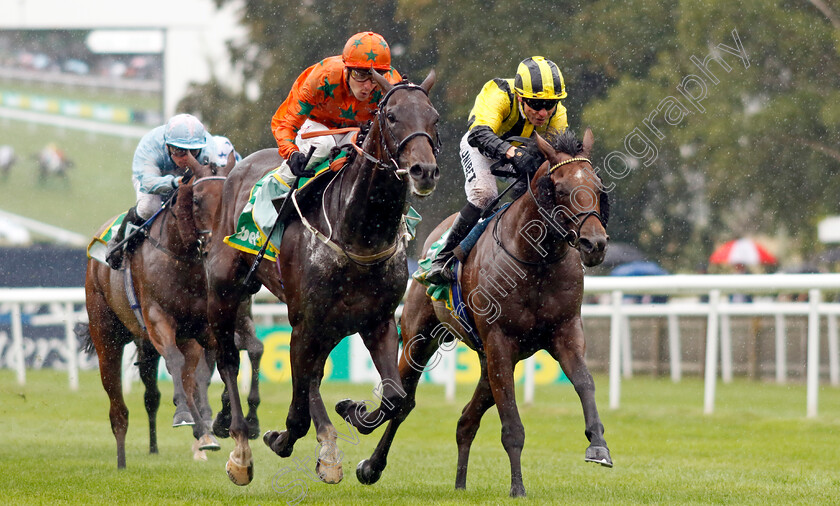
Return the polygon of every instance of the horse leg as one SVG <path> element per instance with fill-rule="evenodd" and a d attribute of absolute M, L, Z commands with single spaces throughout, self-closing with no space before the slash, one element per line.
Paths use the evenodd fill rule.
<path fill-rule="evenodd" d="M 465 489 L 470 449 L 479 428 L 481 419 L 486 411 L 495 404 L 487 373 L 486 359 L 480 356 L 481 370 L 481 376 L 472 398 L 464 408 L 457 424 L 456 437 L 458 449 L 458 458 L 455 489 Z"/>
<path fill-rule="evenodd" d="M 193 448 L 194 458 L 201 459 L 200 451 L 207 450 L 216 451 L 220 449 L 218 442 L 209 431 L 209 425 L 205 421 L 196 399 L 198 395 L 196 385 L 196 370 L 199 363 L 204 354 L 204 349 L 195 339 L 189 339 L 179 346 L 185 360 L 182 372 L 182 377 L 186 402 L 195 421 L 193 428 L 193 434 L 198 443 Z"/>
<path fill-rule="evenodd" d="M 202 351 L 195 369 L 195 401 L 198 407 L 202 419 L 207 426 L 211 426 L 213 413 L 209 404 L 208 391 L 215 365 L 215 361 L 210 361 L 213 352 L 202 348 Z"/>
<path fill-rule="evenodd" d="M 380 406 L 372 412 L 368 412 L 366 407 L 367 401 L 357 403 L 347 400 L 342 401 L 336 405 L 336 411 L 362 434 L 367 435 L 384 423 L 394 417 L 395 412 L 399 411 L 404 399 L 407 395 L 402 386 L 396 364 L 396 360 L 398 349 L 398 335 L 394 318 L 390 317 L 371 331 L 364 331 L 360 333 L 366 347 L 369 351 L 373 362 L 382 379 L 380 383 Z"/>
<path fill-rule="evenodd" d="M 369 459 L 361 460 L 356 469 L 357 478 L 361 483 L 370 485 L 378 481 L 387 464 L 387 457 L 399 426 L 408 416 L 415 406 L 416 388 L 424 371 L 435 366 L 437 362 L 427 367 L 429 361 L 439 348 L 440 342 L 435 338 L 434 329 L 437 323 L 430 304 L 409 317 L 403 319 L 403 350 L 400 356 L 399 369 L 402 386 L 406 395 L 402 400 L 401 407 L 389 422 L 377 446 Z M 422 327 L 414 323 L 418 318 L 425 323 Z M 340 405 L 336 405 L 336 411 L 339 411 Z M 420 295 L 425 298 L 425 292 Z"/>
<path fill-rule="evenodd" d="M 249 439 L 256 439 L 260 434 L 260 428 L 257 413 L 257 409 L 260 403 L 259 380 L 260 363 L 264 350 L 263 344 L 256 336 L 250 308 L 250 298 L 238 309 L 237 335 L 239 342 L 236 347 L 246 350 L 251 364 L 251 384 L 247 400 L 249 409 L 246 418 Z"/>
<path fill-rule="evenodd" d="M 140 342 L 140 345 L 137 350 L 138 358 L 138 366 L 141 379 L 145 387 L 144 403 L 148 418 L 149 424 L 149 450 L 150 454 L 158 454 L 156 427 L 156 418 L 160 403 L 161 396 L 157 381 L 160 355 L 150 342 L 145 340 Z"/>
<path fill-rule="evenodd" d="M 319 446 L 315 472 L 320 480 L 329 484 L 338 484 L 343 478 L 343 468 L 342 464 L 343 454 L 337 447 L 337 431 L 330 420 L 320 393 L 320 386 L 323 375 L 324 366 L 331 349 L 321 348 L 321 353 L 311 365 L 313 372 L 309 377 L 309 413 L 316 430 L 316 436 Z"/>
<path fill-rule="evenodd" d="M 585 341 L 581 322 L 578 318 L 559 329 L 552 342 L 550 353 L 560 364 L 564 372 L 573 385 L 580 399 L 583 409 L 585 424 L 585 434 L 590 443 L 585 453 L 585 461 L 598 463 L 606 467 L 612 467 L 613 465 L 608 447 L 604 437 L 604 427 L 599 416 L 595 400 L 595 387 L 593 379 L 586 366 L 584 358 L 585 352 Z"/>
<path fill-rule="evenodd" d="M 502 444 L 509 457 L 511 470 L 511 478 L 510 497 L 518 497 L 526 495 L 521 472 L 521 453 L 524 446 L 525 432 L 516 405 L 513 372 L 516 361 L 507 336 L 502 335 L 500 331 L 496 330 L 488 335 L 485 344 L 485 348 L 487 356 L 487 374 L 492 394 L 500 416 L 502 428 Z"/>
<path fill-rule="evenodd" d="M 227 391 L 231 417 L 229 427 L 229 434 L 234 440 L 235 446 L 228 459 L 226 469 L 229 479 L 235 484 L 245 486 L 253 480 L 254 468 L 252 454 L 247 438 L 248 432 L 247 425 L 244 418 L 238 390 L 237 377 L 239 369 L 239 351 L 235 345 L 234 329 L 239 301 L 239 291 L 232 280 L 229 285 L 224 279 L 236 280 L 234 272 L 226 273 L 234 267 L 222 265 L 213 264 L 208 269 L 211 274 L 208 295 L 208 318 L 212 334 L 217 346 L 216 364 Z"/>
<path fill-rule="evenodd" d="M 281 457 L 287 457 L 291 455 L 295 442 L 306 434 L 309 428 L 311 419 L 310 410 L 310 390 L 314 384 L 317 391 L 327 354 L 320 348 L 325 336 L 312 336 L 302 330 L 304 324 L 300 324 L 293 329 L 290 342 L 290 355 L 293 387 L 292 398 L 286 420 L 286 430 L 280 431 L 267 431 L 262 438 L 265 444 Z"/>

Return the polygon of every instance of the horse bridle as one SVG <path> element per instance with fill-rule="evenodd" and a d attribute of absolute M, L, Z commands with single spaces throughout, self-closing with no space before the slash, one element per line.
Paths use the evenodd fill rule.
<path fill-rule="evenodd" d="M 397 139 L 392 130 L 388 125 L 385 108 L 390 98 L 395 91 L 400 90 L 420 91 L 428 97 L 428 93 L 425 89 L 418 85 L 411 83 L 404 82 L 396 85 L 391 88 L 380 101 L 377 111 L 377 115 L 379 119 L 380 130 L 384 133 L 380 137 L 380 144 L 390 161 L 396 174 L 401 176 L 408 172 L 404 169 L 400 169 L 398 162 L 402 152 L 410 141 L 417 137 L 423 137 L 428 140 L 432 148 L 434 157 L 437 157 L 439 153 L 441 144 L 439 135 L 436 128 L 435 139 L 427 131 L 416 131 L 409 134 L 401 140 Z M 382 170 L 391 168 L 391 165 L 384 164 L 379 160 L 365 153 L 367 160 L 374 162 L 375 167 Z M 396 146 L 396 153 L 390 149 L 385 138 L 386 135 Z"/>
<path fill-rule="evenodd" d="M 204 248 L 209 242 L 212 236 L 212 230 L 195 230 L 199 238 L 196 247 L 196 254 L 188 256 L 182 255 L 178 255 L 169 250 L 161 244 L 159 240 L 154 238 L 150 234 L 146 237 L 154 247 L 176 260 L 188 263 L 197 263 L 206 254 Z M 200 184 L 209 181 L 222 181 L 226 180 L 226 176 L 208 176 L 196 180 L 192 183 L 193 189 Z M 169 212 L 174 214 L 173 206 L 169 206 Z M 162 234 L 162 226 L 159 229 L 159 235 Z"/>
<path fill-rule="evenodd" d="M 408 143 L 416 137 L 424 137 L 430 142 L 435 158 L 440 150 L 440 140 L 436 130 L 437 141 L 426 131 L 414 131 L 399 141 L 387 125 L 387 120 L 384 109 L 392 94 L 399 89 L 422 91 L 428 98 L 428 92 L 420 86 L 405 82 L 396 85 L 389 90 L 381 100 L 377 110 L 377 116 L 379 120 L 380 135 L 379 144 L 386 154 L 391 163 L 387 164 L 353 144 L 354 149 L 379 170 L 393 170 L 398 179 L 409 171 L 400 168 L 397 161 Z M 323 234 L 306 219 L 298 204 L 295 192 L 291 192 L 290 197 L 303 226 L 307 229 L 326 245 L 335 251 L 343 254 L 354 263 L 361 266 L 371 266 L 387 261 L 397 252 L 400 242 L 400 237 L 388 248 L 372 255 L 360 255 L 350 252 L 343 246 L 335 242 L 332 238 L 333 230 L 323 201 L 322 209 L 329 231 L 327 235 Z M 393 143 L 397 145 L 396 152 L 391 151 L 385 138 L 385 133 L 389 136 Z"/>
<path fill-rule="evenodd" d="M 592 210 L 578 213 L 572 216 L 569 221 L 577 222 L 577 229 L 562 230 L 563 238 L 570 248 L 578 248 L 580 236 L 580 231 L 586 220 L 593 216 L 597 218 L 606 229 L 606 223 L 603 217 L 599 211 Z M 515 260 L 526 265 L 544 265 L 557 262 L 565 257 L 568 253 L 568 249 L 562 254 L 556 258 L 542 262 L 532 262 L 520 259 L 506 249 L 498 235 L 497 227 L 503 215 L 509 209 L 509 205 L 499 215 L 494 224 L 492 233 L 495 241 L 506 254 Z M 558 168 L 569 163 L 580 161 L 586 162 L 592 165 L 591 161 L 587 158 L 581 157 L 574 157 L 558 163 L 549 168 L 546 174 L 548 177 Z M 542 206 L 534 194 L 529 180 L 527 185 L 528 192 L 538 209 L 545 211 L 551 214 L 551 210 Z M 550 226 L 555 227 L 551 223 Z"/>

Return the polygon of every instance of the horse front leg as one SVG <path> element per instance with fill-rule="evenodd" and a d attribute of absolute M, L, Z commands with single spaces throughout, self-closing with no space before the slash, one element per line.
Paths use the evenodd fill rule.
<path fill-rule="evenodd" d="M 511 472 L 511 478 L 510 497 L 518 497 L 526 495 L 521 472 L 521 453 L 524 446 L 525 433 L 516 404 L 513 372 L 516 361 L 509 338 L 496 330 L 488 334 L 485 344 L 487 359 L 487 373 L 492 394 L 500 416 L 502 428 L 501 438 L 503 446 L 509 457 Z"/>
<path fill-rule="evenodd" d="M 173 318 L 162 310 L 157 305 L 149 304 L 143 308 L 149 339 L 159 354 L 163 357 L 165 365 L 173 381 L 173 402 L 176 408 L 172 423 L 173 427 L 191 426 L 195 424 L 195 417 L 189 405 L 184 386 L 184 375 L 185 357 L 176 344 L 176 324 Z"/>
<path fill-rule="evenodd" d="M 261 359 L 264 351 L 263 343 L 256 337 L 254 325 L 251 315 L 251 302 L 248 298 L 239 308 L 236 334 L 237 338 L 237 348 L 246 350 L 251 364 L 251 383 L 247 400 L 248 404 L 248 412 L 246 419 L 249 429 L 249 439 L 256 439 L 260 434 L 260 428 L 257 410 L 260 403 L 259 382 L 259 375 Z"/>
<path fill-rule="evenodd" d="M 225 390 L 230 407 L 231 418 L 229 428 L 229 433 L 236 445 L 229 456 L 226 469 L 229 478 L 234 484 L 242 486 L 249 484 L 253 479 L 254 467 L 252 454 L 248 441 L 248 429 L 244 418 L 239 395 L 237 380 L 239 369 L 239 352 L 236 346 L 234 336 L 234 326 L 238 303 L 235 290 L 224 291 L 212 283 L 208 292 L 208 318 L 213 339 L 217 348 L 216 362 L 219 373 L 225 385 Z"/>
<path fill-rule="evenodd" d="M 207 418 L 202 410 L 202 406 L 209 408 L 206 399 L 206 389 L 209 382 L 209 370 L 206 363 L 202 364 L 203 370 L 199 370 L 199 364 L 204 355 L 204 349 L 195 339 L 189 339 L 183 343 L 179 347 L 185 358 L 185 364 L 182 372 L 185 394 L 189 408 L 194 418 L 193 433 L 196 441 L 193 447 L 194 458 L 198 460 L 206 460 L 205 450 L 216 451 L 221 449 L 218 442 L 210 432 Z M 199 392 L 198 383 L 203 387 L 203 393 Z M 203 406 L 198 400 L 202 398 L 205 400 Z M 200 379 L 196 379 L 197 371 Z"/>
<path fill-rule="evenodd" d="M 291 455 L 295 442 L 306 434 L 309 428 L 311 419 L 310 410 L 310 391 L 316 371 L 316 364 L 327 358 L 321 358 L 322 354 L 320 347 L 322 335 L 314 336 L 302 329 L 307 324 L 299 324 L 292 329 L 290 344 L 290 355 L 292 378 L 292 398 L 286 420 L 286 430 L 280 431 L 269 430 L 263 436 L 264 443 L 278 455 L 285 458 Z M 322 363 L 316 374 L 323 374 L 323 365 Z"/>
<path fill-rule="evenodd" d="M 465 489 L 470 449 L 479 428 L 481 419 L 486 411 L 493 406 L 495 402 L 487 373 L 486 357 L 480 356 L 481 376 L 471 399 L 464 408 L 457 424 L 456 439 L 458 450 L 458 457 L 455 489 Z"/>
<path fill-rule="evenodd" d="M 367 411 L 367 401 L 353 402 L 348 399 L 336 404 L 336 411 L 364 435 L 369 434 L 378 427 L 394 417 L 395 413 L 399 411 L 407 394 L 403 388 L 397 367 L 398 335 L 394 318 L 390 317 L 372 330 L 360 332 L 361 337 L 381 378 L 378 395 L 380 399 L 379 406 L 371 412 Z"/>
<path fill-rule="evenodd" d="M 438 350 L 440 344 L 433 330 L 437 322 L 429 306 L 425 308 L 425 330 L 419 331 L 416 322 L 407 323 L 407 319 L 403 319 L 403 328 L 406 333 L 403 338 L 404 343 L 398 367 L 402 386 L 406 395 L 402 400 L 401 409 L 397 410 L 394 417 L 390 420 L 377 446 L 369 459 L 361 460 L 356 469 L 357 480 L 361 483 L 370 485 L 378 481 L 387 464 L 387 457 L 396 434 L 401 424 L 408 416 L 415 406 L 416 389 L 423 372 L 434 367 L 438 364 L 438 359 L 431 360 Z M 413 314 L 411 318 L 418 320 L 418 314 Z M 335 408 L 341 415 L 340 404 Z"/>
<path fill-rule="evenodd" d="M 158 385 L 158 381 L 157 377 L 158 373 L 160 355 L 150 342 L 143 340 L 137 350 L 139 375 L 145 387 L 144 400 L 144 404 L 147 414 L 149 425 L 149 450 L 150 454 L 157 454 L 158 452 L 156 429 L 156 419 L 160 404 L 161 394 Z"/>
<path fill-rule="evenodd" d="M 585 434 L 590 443 L 585 453 L 585 461 L 601 464 L 606 467 L 612 467 L 613 465 L 608 447 L 604 437 L 604 427 L 599 416 L 595 399 L 595 386 L 594 381 L 585 363 L 585 341 L 581 322 L 579 317 L 560 328 L 554 337 L 551 347 L 548 351 L 560 364 L 562 369 L 573 385 L 580 399 L 582 405 L 585 423 Z"/>

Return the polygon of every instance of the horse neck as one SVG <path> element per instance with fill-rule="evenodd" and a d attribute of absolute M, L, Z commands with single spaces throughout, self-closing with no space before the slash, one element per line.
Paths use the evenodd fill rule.
<path fill-rule="evenodd" d="M 549 212 L 540 209 L 533 196 L 527 193 L 511 204 L 504 216 L 497 219 L 503 219 L 498 235 L 505 248 L 519 259 L 536 263 L 549 262 L 553 259 L 566 255 L 570 247 L 563 237 L 553 227 Z M 532 189 L 540 176 L 538 174 L 531 183 Z M 545 233 L 545 237 L 538 241 L 540 231 Z"/>
<path fill-rule="evenodd" d="M 334 184 L 332 193 L 324 196 L 329 199 L 330 217 L 338 233 L 337 239 L 350 247 L 356 246 L 359 250 L 386 247 L 393 243 L 398 233 L 404 206 L 407 197 L 408 187 L 395 173 L 392 168 L 379 169 L 363 156 L 356 156 L 352 164 L 340 174 Z M 375 121 L 364 143 L 362 149 L 389 166 L 392 165 L 380 142 L 381 131 L 377 121 Z"/>
<path fill-rule="evenodd" d="M 193 208 L 193 189 L 191 185 L 182 185 L 178 191 L 179 193 L 172 209 L 173 215 L 168 218 L 175 218 L 162 223 L 163 230 L 162 235 L 166 237 L 166 241 L 163 245 L 177 254 L 185 254 L 189 249 L 193 248 L 198 239 Z"/>

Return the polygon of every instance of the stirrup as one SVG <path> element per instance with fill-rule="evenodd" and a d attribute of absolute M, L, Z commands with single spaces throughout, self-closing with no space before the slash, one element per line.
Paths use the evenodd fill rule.
<path fill-rule="evenodd" d="M 431 266 L 425 277 L 425 280 L 436 285 L 450 284 L 455 280 L 452 262 L 455 257 L 451 252 L 448 257 L 441 265 L 433 261 Z"/>

